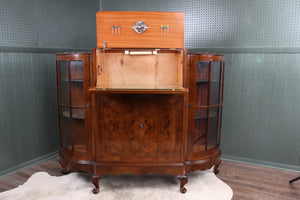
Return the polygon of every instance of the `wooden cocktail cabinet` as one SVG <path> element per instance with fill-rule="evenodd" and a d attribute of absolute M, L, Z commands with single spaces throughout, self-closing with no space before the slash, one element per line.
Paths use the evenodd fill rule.
<path fill-rule="evenodd" d="M 97 12 L 97 49 L 92 49 L 92 53 L 75 52 L 57 54 L 57 85 L 60 134 L 60 162 L 63 174 L 72 171 L 83 171 L 93 174 L 92 181 L 95 186 L 93 193 L 99 193 L 99 181 L 102 176 L 110 173 L 117 174 L 129 173 L 134 174 L 174 174 L 180 181 L 180 191 L 185 194 L 186 190 L 184 186 L 188 180 L 186 174 L 191 171 L 208 169 L 214 166 L 214 172 L 217 173 L 220 162 L 220 139 L 223 101 L 224 63 L 224 56 L 220 54 L 202 53 L 189 53 L 183 47 L 184 13 L 158 12 Z"/>

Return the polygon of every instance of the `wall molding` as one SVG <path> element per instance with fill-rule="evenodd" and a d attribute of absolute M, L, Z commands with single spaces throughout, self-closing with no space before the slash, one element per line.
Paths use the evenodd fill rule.
<path fill-rule="evenodd" d="M 20 164 L 13 167 L 12 167 L 0 172 L 0 179 L 11 174 L 15 173 L 24 169 L 32 166 L 42 162 L 46 161 L 55 157 L 58 156 L 58 150 L 55 151 L 50 153 L 36 158 L 26 162 Z"/>
<path fill-rule="evenodd" d="M 277 53 L 284 54 L 296 54 L 300 53 L 300 47 L 298 48 L 276 48 L 278 47 L 270 48 L 250 48 L 240 47 L 230 48 L 223 47 L 225 48 L 188 48 L 190 52 L 209 52 L 216 53 L 214 52 L 221 53 L 260 53 L 268 53 L 273 54 Z"/>
<path fill-rule="evenodd" d="M 28 53 L 53 53 L 70 52 L 87 51 L 91 51 L 91 49 L 87 49 L 69 48 L 35 48 L 17 47 L 10 47 L 0 46 L 0 52 L 11 52 Z"/>

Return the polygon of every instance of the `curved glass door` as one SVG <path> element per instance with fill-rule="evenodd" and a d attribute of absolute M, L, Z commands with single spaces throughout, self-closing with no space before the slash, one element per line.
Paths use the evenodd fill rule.
<path fill-rule="evenodd" d="M 60 61 L 57 61 L 58 76 L 59 92 L 58 90 L 59 100 L 60 128 L 61 138 L 61 145 L 66 149 L 77 152 L 84 153 L 86 152 L 85 127 L 84 97 L 83 78 L 83 61 L 79 60 L 64 60 Z"/>
<path fill-rule="evenodd" d="M 215 60 L 215 61 L 208 57 L 205 59 L 207 55 L 203 56 L 199 55 L 195 55 L 197 61 L 195 62 L 196 66 L 196 83 L 192 84 L 195 86 L 196 93 L 195 98 L 194 131 L 193 142 L 193 152 L 199 152 L 206 151 L 210 149 L 217 148 L 220 143 L 221 125 L 221 121 L 223 100 L 222 99 L 223 83 L 224 61 Z"/>

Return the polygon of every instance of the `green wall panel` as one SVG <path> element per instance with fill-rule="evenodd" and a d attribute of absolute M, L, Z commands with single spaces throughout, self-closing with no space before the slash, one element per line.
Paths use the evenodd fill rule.
<path fill-rule="evenodd" d="M 58 149 L 58 127 L 56 89 L 55 54 L 19 53 L 0 53 L 0 108 L 1 112 L 0 123 L 0 136 L 1 140 L 0 151 L 0 171 L 4 170 L 40 156 L 47 154 Z"/>
<path fill-rule="evenodd" d="M 226 54 L 226 64 L 224 94 L 224 106 L 222 132 L 222 143 L 221 147 L 225 155 L 244 157 L 250 159 L 279 163 L 283 163 L 289 165 L 299 165 L 300 151 L 300 125 L 299 121 L 300 113 L 300 54 L 233 54 Z"/>
<path fill-rule="evenodd" d="M 193 0 L 125 0 L 100 0 L 102 10 L 110 11 L 173 11 L 185 13 L 185 47 L 190 49 L 209 48 L 219 48 L 226 49 L 247 48 L 245 49 L 261 48 L 271 50 L 276 47 L 282 51 L 286 50 L 293 51 L 293 49 L 300 50 L 300 13 L 299 15 L 300 5 L 299 0 L 230 0 L 207 0 L 203 1 Z"/>
<path fill-rule="evenodd" d="M 69 49 L 88 49 L 96 47 L 96 13 L 99 8 L 99 0 L 93 0 L 85 1 L 79 0 L 0 0 L 0 49 L 11 48 L 42 48 Z"/>

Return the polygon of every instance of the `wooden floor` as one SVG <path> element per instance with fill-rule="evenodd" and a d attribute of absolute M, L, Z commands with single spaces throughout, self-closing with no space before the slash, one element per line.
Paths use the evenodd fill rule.
<path fill-rule="evenodd" d="M 293 172 L 258 166 L 227 161 L 223 161 L 220 167 L 220 172 L 217 176 L 231 187 L 233 191 L 233 199 L 236 200 L 300 200 L 300 180 L 297 181 L 290 185 L 288 181 L 299 176 L 300 174 Z M 47 161 L 0 179 L 0 192 L 2 192 L 14 188 L 23 183 L 34 173 L 40 171 L 45 171 L 52 175 L 61 176 L 60 170 L 61 170 L 60 166 L 58 163 L 58 157 Z"/>

